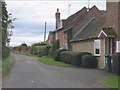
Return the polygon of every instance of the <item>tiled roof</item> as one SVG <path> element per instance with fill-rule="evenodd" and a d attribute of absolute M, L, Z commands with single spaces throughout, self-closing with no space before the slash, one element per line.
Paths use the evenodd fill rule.
<path fill-rule="evenodd" d="M 105 23 L 105 15 L 103 15 L 97 18 L 92 18 L 85 26 L 85 27 L 80 30 L 73 38 L 70 42 L 78 41 L 83 40 L 94 38 L 97 38 L 101 30 Z"/>
<path fill-rule="evenodd" d="M 87 13 L 87 8 L 85 7 L 83 8 L 77 12 L 66 19 L 66 24 L 64 30 L 65 30 L 72 27 L 74 25 Z"/>

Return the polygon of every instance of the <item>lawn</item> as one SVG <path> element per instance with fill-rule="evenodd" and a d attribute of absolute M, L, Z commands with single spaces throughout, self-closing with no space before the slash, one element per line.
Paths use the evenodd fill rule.
<path fill-rule="evenodd" d="M 107 78 L 103 81 L 103 83 L 104 85 L 111 88 L 118 88 L 118 86 L 120 83 L 120 76 L 111 76 Z"/>
<path fill-rule="evenodd" d="M 35 57 L 36 58 L 41 62 L 45 64 L 54 66 L 65 67 L 72 67 L 72 65 L 63 63 L 64 62 L 56 61 L 51 57 L 50 56 L 44 57 L 38 57 L 37 55 L 29 54 L 25 54 L 23 55 Z"/>
<path fill-rule="evenodd" d="M 2 65 L 2 72 L 3 76 L 7 75 L 10 71 L 15 61 L 15 60 L 14 56 L 10 55 L 6 60 L 3 60 Z"/>

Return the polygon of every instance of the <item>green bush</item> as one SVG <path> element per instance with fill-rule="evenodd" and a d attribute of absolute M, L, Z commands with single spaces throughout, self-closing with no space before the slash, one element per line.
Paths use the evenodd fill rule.
<path fill-rule="evenodd" d="M 52 56 L 53 56 L 55 51 L 58 49 L 59 49 L 59 40 L 56 40 L 51 47 L 49 51 L 49 55 Z"/>
<path fill-rule="evenodd" d="M 44 46 L 32 46 L 32 50 L 34 55 L 38 55 L 39 52 L 43 52 L 44 48 Z"/>
<path fill-rule="evenodd" d="M 54 54 L 54 59 L 57 61 L 61 61 L 61 57 L 60 53 L 64 51 L 68 51 L 65 49 L 59 49 L 55 51 Z"/>
<path fill-rule="evenodd" d="M 97 59 L 95 56 L 91 55 L 84 55 L 82 59 L 82 67 L 87 68 L 97 68 L 97 62 L 98 64 Z"/>
<path fill-rule="evenodd" d="M 114 73 L 118 75 L 120 75 L 120 52 L 115 54 L 114 54 L 112 58 L 113 61 L 112 66 L 112 73 Z"/>
<path fill-rule="evenodd" d="M 65 51 L 61 53 L 61 59 L 63 62 L 71 64 L 77 66 L 81 66 L 82 58 L 84 55 L 91 55 L 91 53 L 85 52 L 77 52 L 69 51 Z"/>
<path fill-rule="evenodd" d="M 37 55 L 41 57 L 42 56 L 48 55 L 50 47 L 49 45 L 46 45 L 42 46 L 32 46 L 32 53 L 35 55 Z"/>

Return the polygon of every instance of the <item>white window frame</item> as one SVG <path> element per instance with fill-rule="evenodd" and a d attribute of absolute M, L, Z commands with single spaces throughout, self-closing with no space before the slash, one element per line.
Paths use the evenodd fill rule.
<path fill-rule="evenodd" d="M 100 39 L 96 39 L 95 41 L 94 39 L 94 55 L 96 56 L 100 56 L 101 50 L 101 46 Z M 96 54 L 96 42 L 99 42 L 99 54 Z"/>
<path fill-rule="evenodd" d="M 116 44 L 116 48 L 117 46 L 116 51 L 116 52 L 120 52 L 120 41 L 117 41 Z"/>

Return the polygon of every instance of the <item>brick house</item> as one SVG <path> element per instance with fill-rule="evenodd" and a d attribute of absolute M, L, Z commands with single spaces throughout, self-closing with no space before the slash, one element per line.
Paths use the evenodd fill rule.
<path fill-rule="evenodd" d="M 66 19 L 64 20 L 60 20 L 60 13 L 58 8 L 57 11 L 55 15 L 56 19 L 56 25 L 55 38 L 53 39 L 59 39 L 60 47 L 61 48 L 66 48 L 70 50 L 72 50 L 72 47 L 69 41 L 73 38 L 73 36 L 77 34 L 81 28 L 83 28 L 89 21 L 90 23 L 90 20 L 94 17 L 98 17 L 102 14 L 101 13 L 96 6 L 94 6 L 88 11 L 89 10 L 85 7 L 83 8 L 74 14 L 70 16 Z M 68 34 L 69 32 L 70 34 L 70 35 Z"/>
<path fill-rule="evenodd" d="M 119 37 L 120 31 L 120 2 L 107 2 L 107 10 L 106 15 L 104 14 L 99 17 L 95 18 L 93 18 L 91 22 L 85 27 L 78 32 L 74 37 L 73 35 L 73 39 L 70 41 L 72 45 L 72 50 L 74 51 L 89 52 L 96 56 L 98 59 L 99 63 L 98 67 L 102 69 L 106 68 L 105 67 L 105 55 L 108 54 L 114 54 L 116 52 L 120 52 L 120 35 Z"/>
<path fill-rule="evenodd" d="M 55 13 L 56 19 L 56 29 L 54 37 L 56 37 L 53 39 L 59 39 L 60 47 L 61 48 L 66 48 L 73 51 L 84 52 L 89 52 L 96 56 L 98 59 L 99 63 L 98 67 L 102 69 L 104 69 L 105 65 L 105 55 L 108 54 L 112 54 L 116 52 L 120 52 L 120 14 L 120 2 L 107 2 L 107 11 L 103 11 L 99 10 L 96 6 L 94 6 L 90 9 L 89 10 L 85 7 L 81 9 L 81 10 L 70 16 L 65 20 L 64 21 L 60 20 L 60 13 L 58 8 L 56 15 Z"/>

